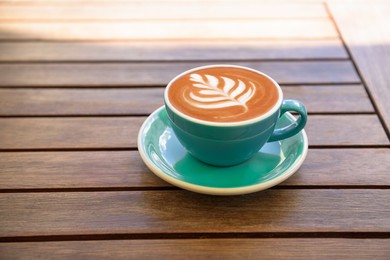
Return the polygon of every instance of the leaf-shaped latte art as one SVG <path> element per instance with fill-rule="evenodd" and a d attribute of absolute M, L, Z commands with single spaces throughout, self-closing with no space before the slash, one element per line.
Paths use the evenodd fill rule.
<path fill-rule="evenodd" d="M 205 109 L 222 108 L 234 106 L 242 106 L 247 112 L 248 108 L 246 104 L 253 96 L 256 90 L 255 85 L 249 80 L 247 85 L 240 79 L 235 80 L 224 76 L 214 76 L 206 74 L 203 76 L 196 73 L 190 74 L 190 79 L 193 83 L 193 88 L 190 92 L 188 97 L 185 96 L 187 102 L 196 107 Z"/>

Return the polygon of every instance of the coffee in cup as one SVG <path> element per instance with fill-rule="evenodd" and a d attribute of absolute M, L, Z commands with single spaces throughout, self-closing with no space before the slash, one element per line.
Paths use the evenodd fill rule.
<path fill-rule="evenodd" d="M 263 75 L 250 70 L 236 67 L 209 67 L 190 72 L 183 75 L 171 83 L 168 93 L 168 98 L 173 107 L 184 114 L 197 119 L 212 122 L 224 122 L 228 123 L 244 121 L 259 117 L 268 112 L 279 101 L 279 90 L 267 77 Z"/>

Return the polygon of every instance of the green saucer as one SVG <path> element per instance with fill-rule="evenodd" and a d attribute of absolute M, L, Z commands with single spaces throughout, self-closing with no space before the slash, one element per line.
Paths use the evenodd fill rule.
<path fill-rule="evenodd" d="M 138 149 L 143 160 L 150 170 L 160 178 L 176 186 L 192 191 L 200 193 L 216 195 L 234 195 L 251 193 L 269 188 L 278 184 L 285 180 L 297 171 L 303 162 L 306 156 L 308 148 L 308 142 L 306 134 L 304 130 L 292 137 L 278 142 L 267 143 L 253 158 L 239 165 L 228 167 L 217 167 L 205 164 L 191 156 L 179 142 L 169 124 L 165 108 L 161 107 L 151 114 L 146 120 L 139 131 L 138 140 Z M 291 114 L 287 113 L 279 119 L 277 127 L 290 124 L 294 119 Z"/>

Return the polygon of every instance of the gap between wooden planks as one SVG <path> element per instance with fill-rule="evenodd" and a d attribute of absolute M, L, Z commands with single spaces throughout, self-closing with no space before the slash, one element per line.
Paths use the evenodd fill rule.
<path fill-rule="evenodd" d="M 390 11 L 390 1 L 329 1 L 328 5 L 342 36 L 363 79 L 364 83 L 367 87 L 385 127 L 390 139 L 390 87 L 390 77 L 388 72 L 390 64 L 390 30 L 388 25 L 390 21 L 388 14 Z M 353 19 L 358 16 L 360 19 Z"/>

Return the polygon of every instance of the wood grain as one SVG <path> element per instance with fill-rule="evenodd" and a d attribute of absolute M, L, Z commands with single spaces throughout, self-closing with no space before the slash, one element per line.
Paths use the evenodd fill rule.
<path fill-rule="evenodd" d="M 245 196 L 225 197 L 207 196 L 185 191 L 149 191 L 115 192 L 15 193 L 0 193 L 0 232 L 0 237 L 99 234 L 113 234 L 192 233 L 196 234 L 209 233 L 223 233 L 320 232 L 390 232 L 389 190 L 330 190 L 269 190 Z"/>
<path fill-rule="evenodd" d="M 8 3 L 24 5 L 47 5 L 49 4 L 61 6 L 64 5 L 68 5 L 69 3 L 82 5 L 87 3 L 100 4 L 105 5 L 120 2 L 132 3 L 137 4 L 141 2 L 143 3 L 147 2 L 154 3 L 157 1 L 155 0 L 142 0 L 144 1 L 136 0 L 82 0 L 84 1 L 76 0 L 17 0 L 2 0 L 1 3 Z M 279 4 L 292 2 L 285 0 L 215 0 L 212 2 L 229 3 L 235 3 L 237 4 L 242 3 L 246 4 L 254 2 L 271 3 L 279 3 Z M 294 3 L 323 3 L 323 0 L 294 0 Z M 162 2 L 170 5 L 174 5 L 183 2 L 180 0 L 160 0 L 157 2 Z M 192 3 L 209 3 L 209 0 L 188 0 L 185 2 Z"/>
<path fill-rule="evenodd" d="M 136 139 L 139 129 L 146 117 L 100 117 L 94 118 L 80 117 L 78 118 L 0 118 L 0 150 L 13 149 L 66 149 L 121 148 L 132 148 L 136 147 Z M 375 115 L 339 115 L 335 116 L 321 115 L 314 115 L 310 117 L 306 128 L 311 145 L 380 145 L 387 146 L 389 142 L 383 129 L 378 119 Z"/>
<path fill-rule="evenodd" d="M 310 149 L 307 156 L 306 160 L 297 173 L 280 185 L 292 186 L 297 185 L 322 185 L 331 187 L 340 186 L 368 186 L 372 185 L 385 186 L 390 184 L 390 177 L 388 173 L 390 166 L 390 149 Z"/>
<path fill-rule="evenodd" d="M 385 14 L 389 6 L 355 5 L 338 12 L 331 8 L 343 37 L 365 82 L 361 82 L 322 0 L 297 0 L 293 2 L 264 0 L 191 0 L 184 2 L 177 0 L 112 0 L 36 0 L 5 0 L 0 3 L 0 239 L 0 259 L 58 258 L 62 259 L 131 258 L 219 258 L 357 259 L 388 259 L 390 248 L 388 239 L 390 232 L 390 174 L 390 142 L 376 114 L 356 114 L 373 113 L 374 109 L 362 84 L 366 83 L 384 121 L 389 126 L 388 84 L 387 66 L 389 37 Z M 232 63 L 251 67 L 265 72 L 284 85 L 285 98 L 298 99 L 306 103 L 311 114 L 306 129 L 311 147 L 305 162 L 296 174 L 275 188 L 250 195 L 229 197 L 206 196 L 174 188 L 153 175 L 143 163 L 136 149 L 136 136 L 145 116 L 162 104 L 162 87 L 176 75 L 187 69 L 213 63 Z"/>
<path fill-rule="evenodd" d="M 75 241 L 59 242 L 7 243 L 0 244 L 0 256 L 6 259 L 52 258 L 54 256 L 58 259 L 94 259 L 98 258 L 121 259 L 125 258 L 142 259 L 146 258 L 159 259 L 181 259 L 185 258 L 198 259 L 213 258 L 217 255 L 223 259 L 251 259 L 261 255 L 261 259 L 290 259 L 294 260 L 309 259 L 352 259 L 368 259 L 387 260 L 389 252 L 389 241 L 385 239 L 304 239 L 300 238 L 294 239 L 282 239 L 268 238 L 266 239 L 189 239 L 181 240 L 177 239 L 163 240 L 158 239 L 154 240 Z"/>
<path fill-rule="evenodd" d="M 120 89 L 40 89 L 0 89 L 0 102 L 3 106 L 0 106 L 0 115 L 82 115 L 143 115 L 148 114 L 164 104 L 163 98 L 164 88 L 142 88 Z"/>
<path fill-rule="evenodd" d="M 159 107 L 163 105 L 163 88 L 134 88 L 132 89 L 0 89 L 0 115 L 70 115 L 144 115 L 152 112 Z M 284 97 L 288 99 L 297 99 L 303 102 L 307 107 L 310 112 L 375 112 L 363 87 L 358 85 L 352 85 L 350 86 L 304 86 L 284 87 Z"/>
<path fill-rule="evenodd" d="M 118 63 L 88 63 L 66 64 L 61 63 L 39 64 L 0 64 L 0 87 L 7 87 L 19 86 L 28 87 L 108 87 L 151 86 L 159 85 L 164 87 L 172 78 L 184 71 L 198 66 L 214 64 L 211 62 L 191 62 L 149 63 Z M 299 62 L 293 61 L 286 61 L 284 62 L 226 62 L 227 64 L 231 63 L 237 65 L 247 66 L 264 72 L 272 77 L 281 84 L 313 84 L 320 83 L 325 84 L 352 83 L 361 83 L 350 61 L 303 61 Z"/>
<path fill-rule="evenodd" d="M 374 110 L 365 90 L 361 85 L 336 86 L 296 86 L 282 87 L 285 100 L 286 99 L 294 99 L 299 100 L 305 104 L 310 114 L 311 113 L 354 112 L 373 112 Z"/>
<path fill-rule="evenodd" d="M 305 128 L 307 132 L 310 145 L 365 145 L 374 144 L 387 146 L 389 143 L 385 132 L 377 116 L 369 115 L 351 115 L 347 116 L 343 115 L 320 115 L 316 116 L 311 116 Z"/>
<path fill-rule="evenodd" d="M 388 14 L 390 11 L 390 3 L 387 1 L 355 2 L 348 1 L 346 2 L 330 2 L 330 8 L 345 41 L 360 72 L 364 79 L 374 99 L 379 112 L 386 125 L 388 133 L 390 133 L 390 87 L 389 89 L 390 79 L 389 69 L 390 63 L 390 29 L 388 25 L 390 21 Z M 352 19 L 355 17 L 359 17 L 359 19 Z"/>
<path fill-rule="evenodd" d="M 117 118 L 40 118 L 30 119 L 26 118 L 22 119 L 0 119 L 0 145 L 2 149 L 39 148 L 43 149 L 48 148 L 95 148 L 99 147 L 104 148 L 132 148 L 136 147 L 136 138 L 140 127 L 145 118 Z"/>
<path fill-rule="evenodd" d="M 53 188 L 70 188 L 127 187 L 165 187 L 170 185 L 151 174 L 142 161 L 137 151 L 111 151 L 109 152 L 38 152 L 16 153 L 1 153 L 0 160 L 0 189 L 28 189 Z"/>
<path fill-rule="evenodd" d="M 170 187 L 171 185 L 157 178 L 143 163 L 137 151 L 107 151 L 103 152 L 24 152 L 14 153 L 2 152 L 0 158 L 0 190 L 6 191 L 28 189 L 85 189 L 98 188 L 102 189 L 113 188 L 129 189 L 136 188 L 157 188 Z M 357 187 L 390 186 L 390 176 L 388 172 L 390 165 L 390 149 L 310 149 L 306 159 L 299 171 L 286 181 L 278 185 L 282 187 L 303 187 L 307 186 L 332 187 Z"/>
<path fill-rule="evenodd" d="M 261 39 L 274 38 L 315 39 L 338 38 L 337 32 L 328 18 L 310 19 L 270 19 L 260 20 L 256 19 L 250 20 L 228 20 L 222 21 L 218 20 L 158 21 L 152 21 L 106 22 L 80 23 L 82 22 L 52 22 L 48 23 L 30 22 L 26 23 L 14 22 L 6 22 L 0 23 L 0 40 L 115 40 L 155 40 L 190 39 L 194 40 L 203 39 Z"/>
<path fill-rule="evenodd" d="M 288 3 L 281 5 L 257 2 L 247 2 L 244 8 L 238 8 L 237 3 L 227 2 L 208 2 L 206 7 L 203 2 L 176 2 L 174 5 L 156 1 L 152 2 L 140 1 L 136 3 L 126 2 L 115 2 L 107 4 L 88 2 L 83 4 L 77 3 L 68 3 L 64 2 L 60 7 L 49 3 L 37 5 L 32 4 L 20 5 L 5 3 L 0 4 L 1 16 L 0 20 L 32 21 L 36 20 L 53 21 L 69 21 L 76 20 L 81 21 L 100 20 L 120 20 L 124 19 L 128 20 L 147 19 L 178 19 L 182 20 L 193 19 L 235 19 L 240 18 L 244 19 L 257 18 L 281 18 L 285 19 L 290 18 L 327 18 L 328 14 L 322 4 Z"/>
<path fill-rule="evenodd" d="M 347 58 L 347 54 L 339 39 L 327 40 L 271 40 L 219 41 L 159 41 L 155 42 L 143 41 L 85 42 L 0 42 L 0 61 L 170 61 L 201 60 L 249 60 L 260 59 L 264 60 L 273 59 L 311 59 L 334 58 Z"/>

